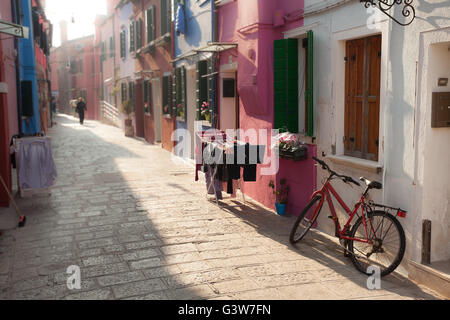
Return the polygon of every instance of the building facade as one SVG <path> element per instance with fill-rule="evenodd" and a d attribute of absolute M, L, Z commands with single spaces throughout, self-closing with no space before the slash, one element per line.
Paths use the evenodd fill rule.
<path fill-rule="evenodd" d="M 136 103 L 137 117 L 143 115 L 144 123 L 144 135 L 146 140 L 151 143 L 161 143 L 162 147 L 169 151 L 173 151 L 174 143 L 171 138 L 176 126 L 176 121 L 172 114 L 172 95 L 173 69 L 172 65 L 173 53 L 173 30 L 172 7 L 170 0 L 148 0 L 133 3 L 133 7 L 136 30 L 136 48 L 134 55 L 136 66 Z"/>
<path fill-rule="evenodd" d="M 3 1 L 0 5 L 0 18 L 2 39 L 0 41 L 0 54 L 1 58 L 0 69 L 0 101 L 1 105 L 0 118 L 1 131 L 0 148 L 0 172 L 8 187 L 11 188 L 11 177 L 10 152 L 9 145 L 13 135 L 32 135 L 46 132 L 51 123 L 50 96 L 51 90 L 50 71 L 48 59 L 51 45 L 52 26 L 45 16 L 45 1 L 31 0 L 21 0 L 19 1 Z M 3 186 L 0 190 L 0 206 L 9 206 L 9 200 Z"/>
<path fill-rule="evenodd" d="M 53 84 L 52 93 L 55 98 L 59 111 L 65 113 L 70 114 L 74 114 L 74 109 L 70 102 L 81 97 L 85 99 L 87 106 L 86 119 L 98 120 L 98 109 L 94 99 L 94 82 L 95 78 L 94 69 L 95 65 L 94 42 L 94 36 L 88 36 L 81 38 L 69 40 L 63 35 L 61 41 L 61 46 L 52 49 L 51 54 L 51 61 Z"/>

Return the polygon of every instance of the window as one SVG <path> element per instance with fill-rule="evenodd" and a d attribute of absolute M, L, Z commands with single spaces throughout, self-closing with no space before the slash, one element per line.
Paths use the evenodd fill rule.
<path fill-rule="evenodd" d="M 126 39 L 125 30 L 124 30 L 120 32 L 120 56 L 123 60 L 126 56 Z"/>
<path fill-rule="evenodd" d="M 136 49 L 138 49 L 142 48 L 143 44 L 142 43 L 142 35 L 143 23 L 142 19 L 138 19 L 136 22 L 135 26 L 136 30 Z"/>
<path fill-rule="evenodd" d="M 206 120 L 205 113 L 202 113 L 202 107 L 205 102 L 207 103 L 209 102 L 208 93 L 208 81 L 206 77 L 208 70 L 208 65 L 207 61 L 199 61 L 197 64 L 197 101 L 197 120 Z"/>
<path fill-rule="evenodd" d="M 146 24 L 147 40 L 147 44 L 151 42 L 156 39 L 156 9 L 155 5 L 152 5 L 146 12 Z"/>
<path fill-rule="evenodd" d="M 186 106 L 186 71 L 185 67 L 180 67 L 175 70 L 175 83 L 173 96 L 175 100 L 174 103 L 176 107 L 176 115 L 179 121 L 187 121 Z"/>
<path fill-rule="evenodd" d="M 296 39 L 290 39 L 276 40 L 274 43 L 274 128 L 293 133 L 303 133 L 308 136 L 313 136 L 314 132 L 313 123 L 313 108 L 314 104 L 313 95 L 313 32 L 309 31 L 304 39 L 300 40 Z"/>
<path fill-rule="evenodd" d="M 346 56 L 345 95 L 346 99 L 345 104 L 345 129 L 344 145 L 345 155 L 376 161 L 378 160 L 379 130 L 380 96 L 381 54 L 381 35 L 378 35 L 365 38 L 352 40 L 346 42 Z"/>
<path fill-rule="evenodd" d="M 143 97 L 144 105 L 144 112 L 147 114 L 151 115 L 153 112 L 152 90 L 152 85 L 150 80 L 144 80 L 143 86 L 143 90 L 144 98 Z"/>
<path fill-rule="evenodd" d="M 169 0 L 161 0 L 161 4 L 160 9 L 161 7 L 160 14 L 161 32 L 161 36 L 163 36 L 171 31 L 171 1 Z"/>
<path fill-rule="evenodd" d="M 163 110 L 162 110 L 164 115 L 171 115 L 173 110 L 172 109 L 172 77 L 171 75 L 167 75 L 163 77 L 162 90 L 162 106 Z"/>
<path fill-rule="evenodd" d="M 110 57 L 114 57 L 114 38 L 111 36 L 109 40 L 109 45 Z"/>
<path fill-rule="evenodd" d="M 102 62 L 106 60 L 106 41 L 103 41 L 101 44 L 101 60 Z"/>
<path fill-rule="evenodd" d="M 135 51 L 135 23 L 134 21 L 130 21 L 129 26 L 129 49 L 130 53 Z"/>
<path fill-rule="evenodd" d="M 125 83 L 121 83 L 121 102 L 123 103 L 128 99 L 127 92 L 127 84 Z"/>
<path fill-rule="evenodd" d="M 135 89 L 134 82 L 129 82 L 128 85 L 128 92 L 129 100 L 131 100 L 133 104 L 133 109 L 135 112 L 135 106 L 136 108 L 135 101 Z"/>

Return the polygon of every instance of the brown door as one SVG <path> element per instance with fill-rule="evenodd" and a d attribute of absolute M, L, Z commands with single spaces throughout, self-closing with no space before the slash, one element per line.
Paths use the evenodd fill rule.
<path fill-rule="evenodd" d="M 381 59 L 381 35 L 375 35 L 370 37 L 348 41 L 346 44 L 346 79 L 345 94 L 346 98 L 345 105 L 345 154 L 351 156 L 378 161 L 379 129 L 380 89 Z"/>
<path fill-rule="evenodd" d="M 144 128 L 144 113 L 143 98 L 142 100 L 143 94 L 143 83 L 141 80 L 135 83 L 135 90 L 133 99 L 135 99 L 136 112 L 135 116 L 136 120 L 136 133 L 137 137 L 141 137 L 143 138 L 145 137 Z"/>

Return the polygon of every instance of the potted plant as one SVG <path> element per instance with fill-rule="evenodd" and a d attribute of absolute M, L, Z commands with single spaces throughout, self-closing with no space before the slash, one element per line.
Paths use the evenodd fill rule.
<path fill-rule="evenodd" d="M 211 122 L 211 112 L 210 108 L 209 103 L 205 102 L 203 102 L 201 109 L 201 115 L 203 116 L 206 121 Z"/>
<path fill-rule="evenodd" d="M 178 104 L 177 109 L 177 116 L 181 118 L 184 118 L 184 109 L 182 104 Z"/>
<path fill-rule="evenodd" d="M 144 105 L 144 112 L 146 115 L 150 115 L 150 107 L 148 102 L 147 101 Z"/>
<path fill-rule="evenodd" d="M 133 137 L 134 135 L 134 129 L 131 117 L 134 111 L 134 105 L 132 100 L 126 100 L 122 105 L 122 113 L 126 115 L 127 117 L 125 120 L 125 136 L 129 137 Z"/>
<path fill-rule="evenodd" d="M 274 182 L 273 180 L 269 183 L 269 187 L 273 189 L 273 194 L 276 195 L 276 209 L 278 214 L 283 216 L 286 212 L 286 206 L 288 202 L 288 197 L 290 190 L 290 189 L 289 185 L 287 185 L 286 179 L 281 179 L 278 187 L 276 187 Z"/>
<path fill-rule="evenodd" d="M 278 142 L 279 142 L 279 154 L 281 158 L 286 159 L 297 161 L 304 160 L 307 158 L 307 148 L 305 144 L 301 142 L 295 134 L 284 133 L 280 135 Z"/>

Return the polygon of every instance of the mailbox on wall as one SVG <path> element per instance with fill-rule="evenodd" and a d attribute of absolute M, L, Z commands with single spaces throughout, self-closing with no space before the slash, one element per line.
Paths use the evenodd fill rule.
<path fill-rule="evenodd" d="M 432 128 L 446 127 L 450 127 L 450 92 L 434 92 L 432 95 Z"/>

